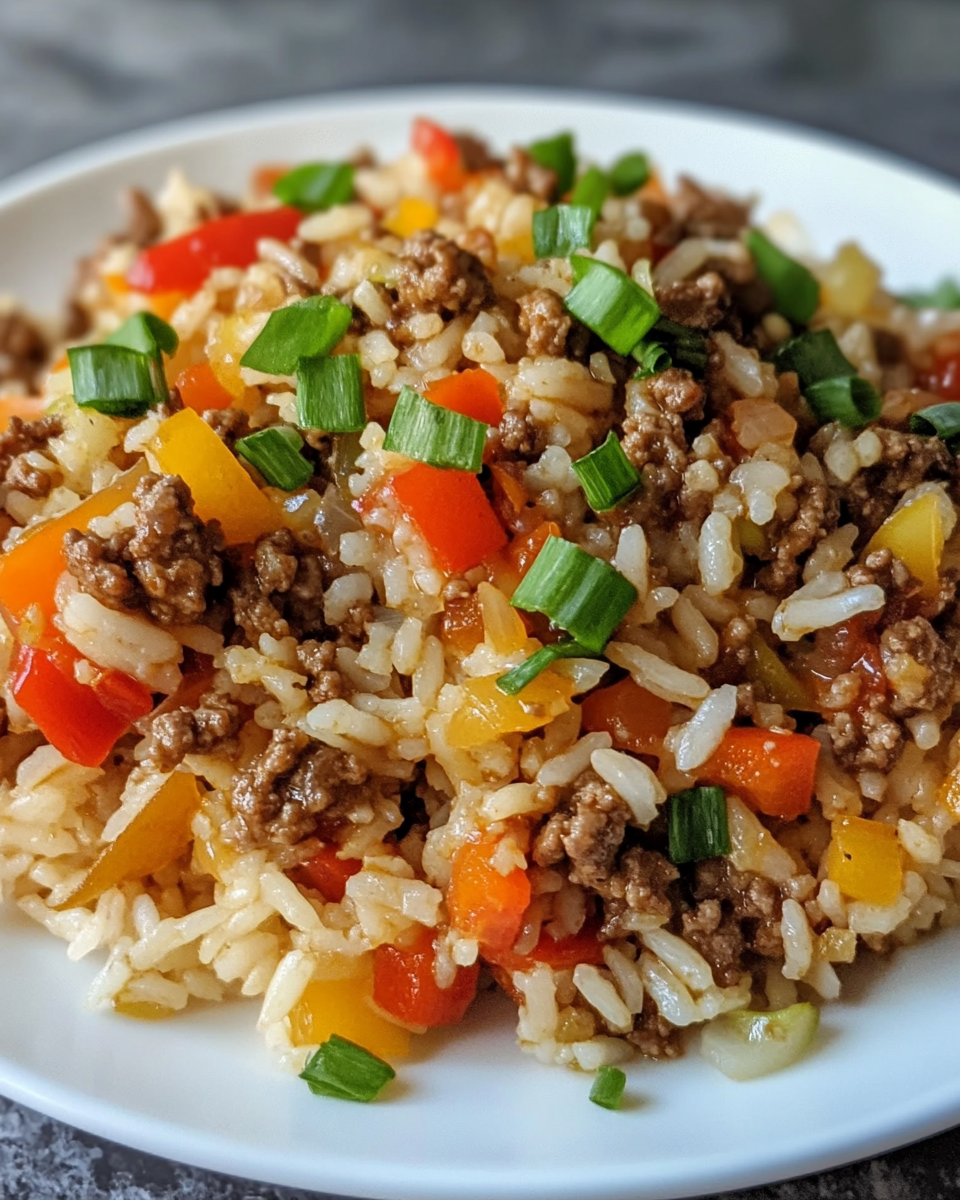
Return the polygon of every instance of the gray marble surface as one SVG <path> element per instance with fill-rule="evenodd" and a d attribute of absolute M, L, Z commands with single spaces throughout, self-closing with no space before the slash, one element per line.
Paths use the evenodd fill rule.
<path fill-rule="evenodd" d="M 861 139 L 960 177 L 960 4 L 947 0 L 490 0 L 469 6 L 454 0 L 0 0 L 0 177 L 56 153 L 108 135 L 173 117 L 263 99 L 359 87 L 434 82 L 518 83 L 602 89 L 688 99 L 792 119 Z M 0 1198 L 16 1200 L 298 1200 L 308 1193 L 240 1181 L 161 1161 L 88 1136 L 0 1098 Z M 952 1131 L 911 1148 L 825 1174 L 740 1194 L 740 1200 L 930 1200 L 960 1195 L 960 1131 Z"/>

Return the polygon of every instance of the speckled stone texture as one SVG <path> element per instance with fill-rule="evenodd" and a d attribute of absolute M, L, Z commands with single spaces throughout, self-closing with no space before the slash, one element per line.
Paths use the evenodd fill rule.
<path fill-rule="evenodd" d="M 470 5 L 452 0 L 0 0 L 0 177 L 62 150 L 159 120 L 257 100 L 348 88 L 430 82 L 484 82 L 592 88 L 694 100 L 797 120 L 873 143 L 960 176 L 960 6 L 950 0 L 493 0 Z M 308 1193 L 235 1180 L 169 1163 L 92 1138 L 0 1098 L 0 1198 L 11 1200 L 304 1200 Z M 819 1176 L 738 1194 L 740 1200 L 935 1200 L 960 1195 L 960 1130 L 903 1151 Z"/>

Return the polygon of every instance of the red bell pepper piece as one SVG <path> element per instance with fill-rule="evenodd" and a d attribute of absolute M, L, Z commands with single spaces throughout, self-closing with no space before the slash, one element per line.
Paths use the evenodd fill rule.
<path fill-rule="evenodd" d="M 423 118 L 417 118 L 413 121 L 411 142 L 413 151 L 424 159 L 429 177 L 442 191 L 457 191 L 462 188 L 466 177 L 460 148 L 455 138 L 444 128 Z"/>
<path fill-rule="evenodd" d="M 629 676 L 614 685 L 594 691 L 588 695 L 581 706 L 583 727 L 588 732 L 608 732 L 616 748 L 639 754 L 661 755 L 663 747 L 663 741 L 670 727 L 672 712 L 671 704 L 640 687 Z"/>
<path fill-rule="evenodd" d="M 434 932 L 423 927 L 412 946 L 403 948 L 390 945 L 379 945 L 374 952 L 373 998 L 376 1005 L 386 1013 L 409 1024 L 424 1027 L 433 1027 L 454 1024 L 461 1020 L 475 995 L 479 973 L 479 964 L 464 968 L 459 967 L 450 988 L 439 988 L 435 976 Z"/>
<path fill-rule="evenodd" d="M 482 368 L 473 368 L 449 375 L 431 384 L 425 394 L 427 399 L 438 405 L 489 425 L 499 425 L 504 413 L 504 404 L 500 396 L 499 386 L 496 379 Z"/>
<path fill-rule="evenodd" d="M 494 864 L 493 858 L 498 848 L 498 842 L 467 842 L 459 848 L 453 858 L 451 879 L 446 899 L 451 925 L 464 936 L 473 938 L 496 951 L 505 950 L 512 946 L 521 928 L 524 913 L 531 900 L 531 885 L 526 872 L 518 866 L 504 876 Z"/>
<path fill-rule="evenodd" d="M 360 871 L 363 863 L 357 859 L 342 859 L 337 856 L 338 847 L 333 844 L 325 844 L 315 855 L 289 872 L 290 877 L 299 885 L 320 892 L 326 902 L 338 903 L 344 899 L 347 880 Z"/>
<path fill-rule="evenodd" d="M 99 767 L 131 723 L 153 710 L 153 698 L 150 692 L 136 680 L 116 670 L 99 670 L 93 684 L 82 684 L 75 678 L 74 665 L 81 658 L 65 642 L 55 650 L 42 650 L 17 644 L 11 665 L 10 686 L 13 699 L 32 719 L 50 743 L 69 760 L 84 766 Z"/>
<path fill-rule="evenodd" d="M 812 801 L 820 743 L 811 737 L 796 733 L 780 733 L 753 727 L 731 727 L 718 748 L 696 774 L 699 782 L 721 786 L 740 797 L 746 804 L 767 815 L 784 819 L 792 819 L 807 812 Z"/>
<path fill-rule="evenodd" d="M 527 972 L 537 963 L 544 963 L 555 970 L 571 969 L 581 963 L 603 965 L 603 947 L 598 936 L 599 924 L 595 921 L 590 921 L 578 933 L 555 940 L 544 928 L 534 949 L 524 954 L 519 954 L 509 947 L 497 950 L 485 945 L 482 951 L 484 959 L 490 963 L 512 973 L 516 971 Z"/>
<path fill-rule="evenodd" d="M 440 566 L 449 573 L 459 574 L 487 560 L 506 543 L 507 538 L 476 476 L 467 472 L 434 468 L 425 464 L 418 464 L 394 478 L 391 486 L 399 505 L 418 528 Z"/>
<path fill-rule="evenodd" d="M 196 291 L 215 267 L 247 267 L 257 260 L 257 242 L 266 236 L 286 241 L 293 237 L 304 215 L 298 210 L 287 206 L 259 211 L 233 214 L 206 222 L 191 232 L 147 248 L 140 253 L 127 275 L 127 281 L 134 290 L 149 293 L 178 291 L 190 293 Z"/>

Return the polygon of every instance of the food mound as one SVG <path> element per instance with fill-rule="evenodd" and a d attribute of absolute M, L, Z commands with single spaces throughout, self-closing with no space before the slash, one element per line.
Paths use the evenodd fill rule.
<path fill-rule="evenodd" d="M 62 338 L 9 306 L 0 318 L 4 730 L 0 746 L 0 879 L 5 899 L 67 942 L 70 959 L 104 954 L 87 1004 L 146 1019 L 237 996 L 262 997 L 258 1027 L 278 1059 L 327 1094 L 365 1098 L 335 1076 L 342 1056 L 398 1060 L 419 1031 L 462 1021 L 478 989 L 500 986 L 519 1007 L 518 1040 L 541 1061 L 605 1071 L 633 1055 L 678 1056 L 686 1028 L 704 1025 L 703 1053 L 736 1078 L 786 1065 L 811 1043 L 819 1000 L 834 1000 L 860 945 L 882 953 L 960 915 L 958 667 L 960 320 L 943 296 L 897 298 L 881 290 L 879 269 L 852 243 L 824 264 L 810 261 L 786 217 L 758 228 L 747 205 L 682 177 L 672 191 L 638 151 L 602 168 L 579 161 L 568 133 L 496 156 L 484 143 L 418 120 L 406 156 L 259 169 L 240 204 L 172 176 L 156 201 L 134 192 L 131 226 L 83 262 Z"/>

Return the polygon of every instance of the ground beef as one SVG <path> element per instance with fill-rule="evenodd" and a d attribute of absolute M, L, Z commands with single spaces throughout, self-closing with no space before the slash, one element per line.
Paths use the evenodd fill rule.
<path fill-rule="evenodd" d="M 533 856 L 538 865 L 549 866 L 568 858 L 570 864 L 569 877 L 572 882 L 596 891 L 610 879 L 630 814 L 628 807 L 591 769 L 576 779 L 571 797 L 547 819 L 534 844 Z"/>
<path fill-rule="evenodd" d="M 438 313 L 446 317 L 475 313 L 492 299 L 492 289 L 482 262 L 474 255 L 433 231 L 424 230 L 407 239 L 403 244 L 397 278 L 398 315 L 405 316 L 418 312 Z"/>
<path fill-rule="evenodd" d="M 457 237 L 456 244 L 462 249 L 479 259 L 487 271 L 494 271 L 498 263 L 498 256 L 495 239 L 489 231 L 482 227 L 471 227 Z"/>
<path fill-rule="evenodd" d="M 41 470 L 29 462 L 26 454 L 21 454 L 12 459 L 3 479 L 4 484 L 9 488 L 16 490 L 34 499 L 41 499 L 46 497 L 54 485 L 62 482 L 62 472 L 57 468 Z"/>
<path fill-rule="evenodd" d="M 203 414 L 203 419 L 214 431 L 221 440 L 232 450 L 239 439 L 250 433 L 249 416 L 240 409 L 229 407 L 224 409 L 208 409 Z"/>
<path fill-rule="evenodd" d="M 841 767 L 851 773 L 866 769 L 888 772 L 897 761 L 903 749 L 903 731 L 900 725 L 880 709 L 867 709 L 862 712 L 839 711 L 832 714 L 827 723 L 834 753 Z"/>
<path fill-rule="evenodd" d="M 369 804 L 384 796 L 395 798 L 400 788 L 396 780 L 372 776 L 355 756 L 312 741 L 300 732 L 282 728 L 273 731 L 269 745 L 255 761 L 237 777 L 231 798 L 233 817 L 225 829 L 226 837 L 239 846 L 291 846 L 317 834 L 328 837 L 348 820 L 347 814 L 364 803 Z"/>
<path fill-rule="evenodd" d="M 488 170 L 502 166 L 502 160 L 493 155 L 487 142 L 468 132 L 457 132 L 452 135 L 459 149 L 462 163 L 465 170 L 469 172 Z"/>
<path fill-rule="evenodd" d="M 527 336 L 526 351 L 532 357 L 543 355 L 561 357 L 565 355 L 567 337 L 573 321 L 566 311 L 560 297 L 550 289 L 538 288 L 520 298 L 518 305 L 519 309 L 518 322 L 520 330 Z"/>
<path fill-rule="evenodd" d="M 500 446 L 507 454 L 516 455 L 531 461 L 540 456 L 547 444 L 546 431 L 531 418 L 530 414 L 508 409 L 504 414 L 498 429 Z"/>
<path fill-rule="evenodd" d="M 713 858 L 696 863 L 692 892 L 696 905 L 682 914 L 683 935 L 700 951 L 710 964 L 718 986 L 735 985 L 746 968 L 742 959 L 746 951 L 767 958 L 779 958 L 783 952 L 781 931 L 782 902 L 777 888 L 769 879 L 751 872 L 738 872 L 726 858 Z"/>
<path fill-rule="evenodd" d="M 642 413 L 624 419 L 622 445 L 627 458 L 641 471 L 645 487 L 653 497 L 664 498 L 679 490 L 689 459 L 689 453 L 681 417 L 675 413 Z"/>
<path fill-rule="evenodd" d="M 809 480 L 804 482 L 795 494 L 798 505 L 795 515 L 783 531 L 772 530 L 774 559 L 759 572 L 757 579 L 758 586 L 778 596 L 785 596 L 796 589 L 802 565 L 801 559 L 821 540 L 837 526 L 839 518 L 839 507 L 836 497 L 825 483 Z"/>
<path fill-rule="evenodd" d="M 718 659 L 703 672 L 713 688 L 728 684 L 739 685 L 744 678 L 747 670 L 753 659 L 751 643 L 756 624 L 753 618 L 736 616 L 728 621 L 720 633 Z"/>
<path fill-rule="evenodd" d="M 38 327 L 19 311 L 0 313 L 0 385 L 15 382 L 24 384 L 32 393 L 39 390 L 40 374 L 46 363 L 49 349 L 45 336 Z"/>
<path fill-rule="evenodd" d="M 635 845 L 621 855 L 616 870 L 600 890 L 604 903 L 604 923 L 600 932 L 606 939 L 629 935 L 629 922 L 625 923 L 624 918 L 632 912 L 668 917 L 672 914 L 674 905 L 670 891 L 671 885 L 680 877 L 677 868 L 658 852 Z"/>
<path fill-rule="evenodd" d="M 733 986 L 738 982 L 743 970 L 744 939 L 740 925 L 731 911 L 724 911 L 720 901 L 713 897 L 702 901 L 696 908 L 682 914 L 683 937 L 698 949 L 711 966 L 715 982 L 722 987 Z"/>
<path fill-rule="evenodd" d="M 891 513 L 904 492 L 927 480 L 945 480 L 955 483 L 960 475 L 957 460 L 942 440 L 936 437 L 929 437 L 876 426 L 874 431 L 884 445 L 879 463 L 859 472 L 840 493 L 852 521 L 859 527 L 861 543 L 867 541 Z"/>
<path fill-rule="evenodd" d="M 626 1040 L 635 1046 L 645 1056 L 656 1059 L 675 1058 L 682 1056 L 682 1031 L 669 1024 L 660 1014 L 652 997 L 647 993 L 644 997 L 642 1011 L 636 1018 L 633 1031 L 627 1035 Z"/>
<path fill-rule="evenodd" d="M 162 222 L 148 195 L 139 188 L 131 187 L 124 190 L 123 200 L 127 213 L 126 237 L 138 247 L 147 247 L 158 239 L 162 231 Z"/>
<path fill-rule="evenodd" d="M 343 692 L 343 683 L 341 675 L 335 668 L 337 644 L 333 640 L 321 641 L 310 639 L 299 644 L 296 653 L 298 663 L 308 678 L 308 694 L 313 703 L 321 703 L 334 699 L 340 698 Z"/>
<path fill-rule="evenodd" d="M 325 563 L 318 553 L 299 544 L 289 529 L 282 529 L 259 538 L 251 557 L 235 564 L 235 578 L 228 595 L 236 624 L 242 628 L 250 642 L 256 645 L 264 632 L 278 638 L 292 635 L 300 639 L 306 634 L 323 628 L 323 599 Z"/>
<path fill-rule="evenodd" d="M 12 416 L 6 430 L 0 434 L 0 483 L 17 486 L 9 480 L 10 473 L 20 456 L 30 451 L 43 450 L 51 438 L 58 436 L 63 432 L 62 420 L 57 416 L 50 415 L 33 422 L 24 422 L 20 417 Z M 24 463 L 15 468 L 18 472 L 25 473 L 26 464 Z"/>
<path fill-rule="evenodd" d="M 530 193 L 542 200 L 551 200 L 557 188 L 558 177 L 556 172 L 537 163 L 523 147 L 514 146 L 509 153 L 505 168 L 506 178 L 515 191 Z"/>
<path fill-rule="evenodd" d="M 893 715 L 903 717 L 933 710 L 944 704 L 954 692 L 954 674 L 957 668 L 957 658 L 926 618 L 918 617 L 896 621 L 883 630 L 880 639 L 880 649 L 886 675 L 893 689 L 890 710 Z M 925 669 L 923 673 L 917 671 L 914 663 Z"/>
<path fill-rule="evenodd" d="M 232 753 L 234 748 L 231 744 L 241 725 L 240 711 L 236 703 L 227 697 L 212 693 L 201 698 L 197 708 L 180 707 L 166 711 L 159 711 L 147 718 L 146 737 L 146 758 L 157 771 L 164 773 L 172 771 L 188 753 L 207 753 L 213 750 L 223 753 Z"/>
<path fill-rule="evenodd" d="M 664 316 L 669 319 L 697 329 L 706 330 L 717 328 L 727 321 L 731 305 L 731 297 L 725 282 L 716 271 L 708 271 L 694 279 L 679 280 L 657 291 L 656 297 Z"/>
<path fill-rule="evenodd" d="M 164 625 L 192 624 L 201 618 L 207 609 L 210 590 L 223 583 L 223 538 L 218 521 L 203 524 L 194 514 L 189 487 L 178 476 L 162 476 L 150 473 L 142 478 L 133 494 L 134 525 L 107 538 L 70 529 L 63 539 L 68 571 L 77 579 L 82 590 L 113 610 L 145 609 L 153 619 Z"/>
<path fill-rule="evenodd" d="M 663 410 L 672 414 L 681 414 L 688 420 L 699 420 L 703 418 L 704 390 L 687 369 L 671 367 L 666 370 L 650 378 L 646 388 L 648 397 Z"/>
<path fill-rule="evenodd" d="M 952 597 L 949 586 L 942 586 L 937 597 L 928 600 L 921 597 L 923 584 L 914 577 L 904 563 L 893 555 L 889 549 L 885 548 L 867 554 L 863 563 L 854 564 L 844 572 L 850 586 L 856 587 L 876 584 L 882 588 L 886 597 L 883 619 L 885 625 L 893 625 L 908 616 L 915 616 L 920 608 L 933 608 L 938 613 Z M 923 615 L 931 615 L 925 611 Z"/>
<path fill-rule="evenodd" d="M 728 239 L 736 237 L 749 220 L 751 204 L 705 188 L 687 176 L 680 176 L 675 194 L 670 200 L 674 217 L 681 225 L 685 236 L 693 236 Z"/>

